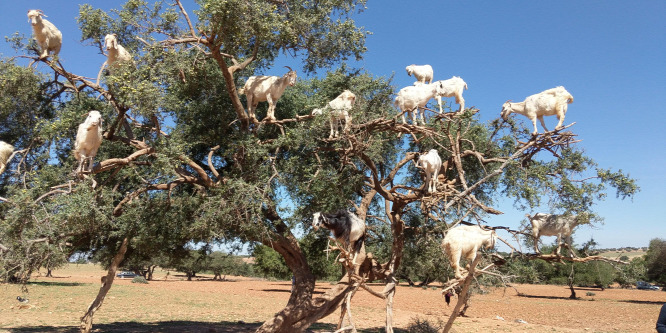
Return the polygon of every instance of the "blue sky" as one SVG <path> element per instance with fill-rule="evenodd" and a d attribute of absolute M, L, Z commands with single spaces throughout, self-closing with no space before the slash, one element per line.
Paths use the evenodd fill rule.
<path fill-rule="evenodd" d="M 354 64 L 377 76 L 394 76 L 394 84 L 399 88 L 412 84 L 414 79 L 406 75 L 404 68 L 410 64 L 430 64 L 434 69 L 435 80 L 447 79 L 454 75 L 462 77 L 470 88 L 463 93 L 467 106 L 480 109 L 483 121 L 498 117 L 502 103 L 509 99 L 520 101 L 533 94 L 562 84 L 575 98 L 566 116 L 564 124 L 577 123 L 571 129 L 582 141 L 579 145 L 603 167 L 621 169 L 637 179 L 642 191 L 632 200 L 618 200 L 613 193 L 595 208 L 605 219 L 605 224 L 593 228 L 585 226 L 576 230 L 575 241 L 580 244 L 592 237 L 603 247 L 647 246 L 650 239 L 657 237 L 666 238 L 666 219 L 658 206 L 666 205 L 666 178 L 663 173 L 666 162 L 666 132 L 662 127 L 666 119 L 666 4 L 664 0 L 621 1 L 437 1 L 370 0 L 362 13 L 353 15 L 354 20 L 371 32 L 366 43 L 368 50 L 363 60 Z M 27 1 L 0 1 L 0 34 L 7 37 L 17 31 L 29 36 L 32 32 L 26 16 L 27 9 L 42 9 L 63 33 L 64 40 L 61 59 L 66 69 L 93 78 L 105 59 L 96 48 L 81 44 L 76 19 L 79 3 L 90 3 L 96 8 L 108 9 L 119 6 L 123 1 L 82 1 L 25 0 Z M 506 214 L 487 218 L 490 224 L 517 227 L 527 212 L 516 211 L 510 199 L 496 206 Z M 0 41 L 0 52 L 5 56 L 15 55 L 6 43 Z M 299 69 L 298 59 L 287 58 L 279 61 Z M 196 5 L 190 0 L 183 2 L 191 17 Z M 548 117 L 545 123 L 552 129 L 556 123 L 556 117 Z"/>

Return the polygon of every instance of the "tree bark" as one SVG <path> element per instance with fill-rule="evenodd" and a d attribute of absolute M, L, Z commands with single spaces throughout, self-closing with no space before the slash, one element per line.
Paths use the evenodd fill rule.
<path fill-rule="evenodd" d="M 570 274 L 568 278 L 568 285 L 570 289 L 571 293 L 569 298 L 572 299 L 576 299 L 576 293 L 574 287 L 574 263 L 570 264 L 572 265 Z"/>
<path fill-rule="evenodd" d="M 443 333 L 447 333 L 450 331 L 455 320 L 458 316 L 463 305 L 467 303 L 467 300 L 470 286 L 474 278 L 474 272 L 477 265 L 481 261 L 482 256 L 477 256 L 475 260 L 471 263 L 468 274 L 464 281 L 461 293 L 458 296 L 458 300 L 455 307 L 446 324 L 443 330 Z"/>
<path fill-rule="evenodd" d="M 218 64 L 225 80 L 225 86 L 230 97 L 235 113 L 236 111 L 237 116 L 241 123 L 241 128 L 244 130 L 248 130 L 251 120 L 242 104 L 238 95 L 233 76 L 233 72 L 226 63 L 218 47 L 211 46 L 211 52 L 212 56 Z"/>
<path fill-rule="evenodd" d="M 315 281 L 303 254 L 298 247 L 291 246 L 289 242 L 273 240 L 272 244 L 274 249 L 280 253 L 287 252 L 283 256 L 294 274 L 294 288 L 287 305 L 271 319 L 265 322 L 256 332 L 296 333 L 302 332 L 318 320 L 329 315 L 338 309 L 341 305 L 359 286 L 359 282 L 349 280 L 349 275 L 345 275 L 337 284 L 322 296 L 313 299 Z M 366 259 L 365 253 L 359 253 L 357 260 L 362 261 Z"/>
<path fill-rule="evenodd" d="M 80 330 L 81 333 L 89 333 L 92 328 L 92 324 L 94 313 L 101 307 L 106 296 L 112 285 L 117 270 L 124 258 L 128 247 L 129 238 L 125 237 L 122 242 L 120 248 L 112 260 L 110 267 L 106 276 L 105 282 L 100 289 L 96 298 L 90 305 L 86 313 L 81 317 Z"/>

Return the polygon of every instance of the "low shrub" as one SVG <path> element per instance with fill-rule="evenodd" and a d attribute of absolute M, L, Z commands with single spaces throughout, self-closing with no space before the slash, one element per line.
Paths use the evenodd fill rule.
<path fill-rule="evenodd" d="M 137 283 L 148 284 L 148 281 L 142 276 L 137 276 L 133 278 L 131 282 L 133 283 Z"/>
<path fill-rule="evenodd" d="M 421 318 L 417 317 L 411 320 L 407 327 L 407 331 L 411 333 L 438 333 L 444 328 L 444 324 L 440 319 L 437 324 L 433 324 L 426 319 Z"/>

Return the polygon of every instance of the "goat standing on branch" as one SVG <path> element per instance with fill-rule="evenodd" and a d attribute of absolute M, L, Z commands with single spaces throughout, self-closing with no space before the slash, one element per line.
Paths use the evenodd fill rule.
<path fill-rule="evenodd" d="M 424 170 L 426 177 L 425 182 L 425 186 L 428 193 L 434 193 L 437 189 L 438 175 L 442 166 L 442 161 L 436 149 L 431 149 L 427 154 L 419 156 L 416 165 L 416 167 Z"/>
<path fill-rule="evenodd" d="M 462 98 L 463 91 L 468 89 L 467 85 L 465 81 L 459 77 L 454 76 L 450 79 L 438 81 L 436 81 L 441 83 L 444 91 L 436 96 L 438 102 L 440 115 L 443 111 L 442 108 L 441 97 L 455 97 L 457 104 L 459 104 L 459 111 L 463 111 L 465 106 L 465 101 L 463 97 Z"/>
<path fill-rule="evenodd" d="M 297 76 L 296 72 L 289 67 L 285 66 L 290 71 L 281 77 L 273 76 L 250 76 L 243 87 L 239 91 L 239 95 L 247 95 L 247 107 L 249 115 L 252 119 L 256 120 L 255 111 L 259 102 L 268 101 L 267 119 L 275 120 L 275 105 L 284 92 L 287 86 L 294 86 L 296 81 Z"/>
<path fill-rule="evenodd" d="M 538 246 L 540 236 L 557 236 L 557 245 L 556 252 L 559 257 L 562 244 L 562 238 L 564 238 L 565 244 L 570 250 L 572 255 L 574 255 L 573 251 L 570 246 L 571 244 L 571 237 L 574 228 L 583 222 L 578 216 L 570 216 L 540 213 L 536 213 L 532 216 L 526 213 L 526 217 L 529 219 L 532 226 L 532 232 L 534 239 L 535 252 L 540 253 Z"/>
<path fill-rule="evenodd" d="M 402 88 L 398 93 L 393 104 L 401 110 L 403 123 L 406 123 L 404 112 L 412 113 L 412 124 L 417 126 L 417 116 L 419 112 L 419 108 L 425 107 L 429 100 L 438 95 L 444 95 L 446 91 L 440 80 L 434 83 L 415 86 L 410 86 Z M 425 124 L 424 116 L 421 113 L 421 121 Z M 441 109 L 441 104 L 440 103 L 440 111 Z"/>
<path fill-rule="evenodd" d="M 338 129 L 341 125 L 341 121 L 344 120 L 345 122 L 343 129 L 344 133 L 348 133 L 351 123 L 352 118 L 349 114 L 349 112 L 352 108 L 355 102 L 356 96 L 350 90 L 344 90 L 341 94 L 331 101 L 323 108 L 317 108 L 312 111 L 312 115 L 318 115 L 322 114 L 326 111 L 330 113 L 330 132 L 329 139 L 332 138 L 337 137 L 339 133 Z"/>
<path fill-rule="evenodd" d="M 513 103 L 509 100 L 503 104 L 501 112 L 501 117 L 506 120 L 511 113 L 517 113 L 525 116 L 530 119 L 533 124 L 534 130 L 532 134 L 535 135 L 538 133 L 536 122 L 537 117 L 546 132 L 547 130 L 543 117 L 546 116 L 556 115 L 559 121 L 555 129 L 557 130 L 561 128 L 567 111 L 568 105 L 573 102 L 574 98 L 563 86 L 558 87 L 543 91 L 543 92 L 529 96 L 522 102 Z"/>
<path fill-rule="evenodd" d="M 429 65 L 417 65 L 413 64 L 406 67 L 406 71 L 409 77 L 413 75 L 418 80 L 414 83 L 415 85 L 420 84 L 432 83 L 433 77 L 433 68 Z"/>
<path fill-rule="evenodd" d="M 0 173 L 1 175 L 4 171 L 9 161 L 8 161 L 14 150 L 13 146 L 3 141 L 0 141 Z"/>
<path fill-rule="evenodd" d="M 105 37 L 105 47 L 108 53 L 107 55 L 107 59 L 102 65 L 98 74 L 97 79 L 97 84 L 99 84 L 100 77 L 103 70 L 105 66 L 108 66 L 110 72 L 113 68 L 117 67 L 116 63 L 130 61 L 132 58 L 128 51 L 124 47 L 118 43 L 116 34 L 107 34 Z"/>
<path fill-rule="evenodd" d="M 29 10 L 27 14 L 30 23 L 31 23 L 36 40 L 41 49 L 40 59 L 46 59 L 51 51 L 55 57 L 59 54 L 62 44 L 62 34 L 51 22 L 42 18 L 47 16 L 40 10 Z"/>
<path fill-rule="evenodd" d="M 480 248 L 484 248 L 489 249 L 494 247 L 497 236 L 494 230 L 485 230 L 477 225 L 462 225 L 449 230 L 443 240 L 441 246 L 444 252 L 448 257 L 450 263 L 455 272 L 455 277 L 462 280 L 462 275 L 460 267 L 460 259 L 464 256 L 470 263 L 474 261 Z"/>
<path fill-rule="evenodd" d="M 75 143 L 74 155 L 79 164 L 77 170 L 78 173 L 82 173 L 87 171 L 91 171 L 93 163 L 93 159 L 96 155 L 102 141 L 103 128 L 102 127 L 102 118 L 100 112 L 93 110 L 88 113 L 85 122 L 79 125 Z M 84 169 L 84 164 L 85 160 L 88 160 L 88 167 Z"/>
<path fill-rule="evenodd" d="M 364 222 L 353 213 L 346 210 L 341 210 L 332 214 L 327 214 L 320 212 L 313 213 L 313 219 L 312 226 L 316 231 L 321 227 L 328 229 L 332 232 L 336 240 L 345 246 L 348 251 L 354 253 L 352 264 L 355 265 L 356 258 L 362 247 L 366 236 L 366 226 Z"/>

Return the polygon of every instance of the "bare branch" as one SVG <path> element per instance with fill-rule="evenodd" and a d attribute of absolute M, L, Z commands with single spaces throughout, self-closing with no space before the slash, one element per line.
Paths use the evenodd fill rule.
<path fill-rule="evenodd" d="M 213 174 L 218 180 L 218 181 L 222 181 L 221 180 L 219 173 L 215 168 L 212 162 L 212 156 L 215 151 L 220 148 L 220 145 L 216 145 L 216 146 L 211 148 L 209 153 L 208 156 L 208 164 L 209 168 Z"/>
<path fill-rule="evenodd" d="M 184 8 L 180 0 L 175 0 L 176 3 L 179 7 L 181 12 L 185 18 L 189 27 L 191 35 L 194 37 L 196 37 L 196 35 L 195 31 L 188 14 Z"/>

